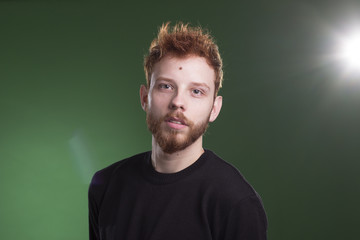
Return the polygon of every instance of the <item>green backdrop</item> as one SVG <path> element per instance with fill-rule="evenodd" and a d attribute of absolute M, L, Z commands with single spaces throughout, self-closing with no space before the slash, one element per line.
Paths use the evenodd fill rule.
<path fill-rule="evenodd" d="M 62 239 L 87 239 L 87 191 L 90 178 L 94 172 L 118 160 L 149 149 L 151 138 L 145 123 L 145 115 L 140 106 L 138 93 L 140 84 L 145 82 L 142 65 L 143 57 L 161 22 L 180 20 L 207 27 L 216 38 L 225 63 L 225 83 L 220 93 L 224 98 L 223 109 L 218 119 L 211 126 L 205 136 L 205 147 L 211 149 L 238 168 L 261 195 L 268 215 L 270 240 L 337 239 L 357 239 L 360 209 L 360 74 L 346 72 L 343 64 L 332 58 L 339 37 L 351 26 L 360 26 L 360 1 L 187 1 L 112 1 L 1 1 L 0 7 L 0 239 Z"/>

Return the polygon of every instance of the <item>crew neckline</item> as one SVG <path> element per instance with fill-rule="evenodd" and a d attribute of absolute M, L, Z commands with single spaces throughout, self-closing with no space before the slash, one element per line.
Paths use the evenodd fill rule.
<path fill-rule="evenodd" d="M 151 151 L 147 152 L 145 156 L 143 167 L 143 173 L 146 179 L 153 183 L 153 184 L 162 185 L 173 183 L 185 178 L 193 173 L 203 165 L 208 157 L 210 153 L 210 151 L 206 149 L 204 149 L 204 153 L 193 163 L 189 166 L 185 168 L 184 169 L 174 173 L 162 173 L 155 170 L 152 164 L 151 157 Z"/>

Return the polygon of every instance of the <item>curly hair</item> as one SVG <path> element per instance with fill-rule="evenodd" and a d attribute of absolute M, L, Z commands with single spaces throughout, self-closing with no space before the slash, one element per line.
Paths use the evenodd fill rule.
<path fill-rule="evenodd" d="M 223 78 L 222 61 L 218 48 L 212 36 L 205 30 L 200 27 L 191 27 L 187 24 L 180 22 L 171 28 L 170 25 L 170 21 L 160 27 L 157 37 L 151 43 L 148 55 L 145 56 L 144 61 L 144 69 L 148 88 L 150 86 L 151 76 L 153 71 L 154 65 L 162 59 L 165 55 L 171 54 L 177 57 L 184 57 L 192 55 L 203 57 L 207 60 L 207 63 L 215 70 L 215 97 L 222 85 Z"/>

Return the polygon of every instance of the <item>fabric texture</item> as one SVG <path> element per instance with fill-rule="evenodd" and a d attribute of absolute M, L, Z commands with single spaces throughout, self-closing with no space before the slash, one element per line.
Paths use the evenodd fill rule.
<path fill-rule="evenodd" d="M 179 172 L 170 174 L 160 173 L 153 168 L 151 162 L 151 152 L 145 152 L 115 163 L 106 168 L 99 171 L 94 175 L 89 188 L 89 228 L 90 240 L 207 240 L 267 240 L 267 220 L 261 199 L 256 192 L 244 178 L 237 169 L 217 156 L 209 150 L 205 150 L 199 159 L 190 166 Z"/>

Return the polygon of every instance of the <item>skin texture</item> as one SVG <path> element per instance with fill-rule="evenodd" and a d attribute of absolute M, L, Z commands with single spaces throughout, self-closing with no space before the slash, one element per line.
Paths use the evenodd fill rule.
<path fill-rule="evenodd" d="M 215 72 L 207 63 L 205 58 L 196 56 L 188 56 L 180 58 L 170 55 L 166 55 L 162 60 L 155 64 L 149 88 L 143 85 L 140 88 L 140 97 L 142 108 L 146 111 L 148 128 L 152 133 L 152 159 L 155 169 L 160 172 L 171 173 L 179 171 L 194 163 L 203 152 L 202 141 L 203 134 L 207 127 L 209 122 L 214 122 L 220 111 L 222 104 L 222 97 L 217 95 L 214 99 L 215 87 Z"/>

